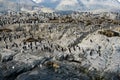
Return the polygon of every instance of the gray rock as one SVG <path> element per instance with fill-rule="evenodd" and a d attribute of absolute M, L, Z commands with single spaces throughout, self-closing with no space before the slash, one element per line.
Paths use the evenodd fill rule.
<path fill-rule="evenodd" d="M 71 64 L 71 66 L 69 65 L 61 64 L 61 68 L 56 71 L 52 68 L 48 68 L 44 66 L 42 68 L 38 68 L 36 69 L 22 74 L 17 77 L 16 80 L 80 80 L 78 79 L 86 80 L 90 80 L 89 77 L 88 77 L 85 75 L 81 73 L 77 73 L 79 72 L 75 70 Z"/>
<path fill-rule="evenodd" d="M 17 53 L 11 50 L 1 50 L 0 54 L 0 58 L 2 62 L 4 62 L 11 61 L 13 58 Z"/>
<path fill-rule="evenodd" d="M 2 55 L 0 53 L 0 63 L 2 60 Z"/>

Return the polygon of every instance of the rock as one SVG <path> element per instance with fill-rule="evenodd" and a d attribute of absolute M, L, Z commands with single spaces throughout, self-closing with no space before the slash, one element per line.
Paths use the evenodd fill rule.
<path fill-rule="evenodd" d="M 11 61 L 13 58 L 17 53 L 13 51 L 9 50 L 3 50 L 1 52 L 0 51 L 1 55 L 0 57 L 2 62 L 4 62 Z"/>
<path fill-rule="evenodd" d="M 119 77 L 113 74 L 120 72 L 120 39 L 119 32 L 112 30 L 117 25 L 119 24 L 115 24 L 111 22 L 115 20 L 107 19 L 110 17 L 101 16 L 101 14 L 93 15 L 95 14 L 87 13 L 79 13 L 79 12 L 71 14 L 63 15 L 52 14 L 42 13 L 43 14 L 35 13 L 31 14 L 27 13 L 18 13 L 18 14 L 13 12 L 8 15 L 1 16 L 1 21 L 5 23 L 2 26 L 1 32 L 3 32 L 0 36 L 0 62 L 0 79 L 5 80 L 81 80 L 99 80 L 103 79 L 100 77 L 107 77 L 109 78 L 105 80 L 110 80 L 109 77 L 112 79 L 118 79 Z M 57 23 L 51 22 L 53 23 L 50 22 L 55 20 L 60 21 L 60 23 L 56 22 Z M 106 30 L 96 31 L 100 29 L 107 29 L 109 30 Z M 12 30 L 7 30 L 10 28 Z M 107 28 L 111 28 L 111 30 L 110 30 Z M 118 19 L 117 22 L 119 22 Z"/>
<path fill-rule="evenodd" d="M 92 35 L 92 34 L 88 36 L 78 45 L 84 50 L 84 54 L 87 56 L 83 56 L 86 58 L 84 60 L 86 61 L 82 61 L 82 65 L 84 66 L 85 65 L 91 65 L 87 68 L 89 68 L 89 70 L 93 70 L 95 69 L 99 71 L 106 71 L 115 72 L 119 71 L 120 67 L 119 64 L 120 66 L 120 62 L 119 60 L 120 56 L 119 51 L 120 53 L 120 38 L 118 37 L 112 37 L 110 38 L 102 35 L 96 34 Z M 90 40 L 94 41 L 91 44 Z M 92 51 L 93 50 L 95 51 Z"/>
<path fill-rule="evenodd" d="M 2 60 L 2 55 L 0 53 L 0 63 Z"/>
<path fill-rule="evenodd" d="M 4 63 L 1 64 L 1 70 L 3 71 L 1 71 L 3 75 L 3 78 L 6 80 L 13 80 L 17 77 L 16 76 L 27 71 L 29 71 L 33 69 L 39 65 L 44 58 L 40 57 L 42 58 L 39 57 L 39 58 L 36 56 L 25 53 L 27 54 L 23 54 L 25 55 L 18 53 L 20 54 L 15 55 L 12 61 L 11 61 Z"/>
<path fill-rule="evenodd" d="M 66 79 L 71 80 L 80 80 L 78 79 L 86 80 L 90 80 L 89 77 L 88 77 L 85 75 L 81 73 L 78 74 L 77 72 L 79 71 L 75 70 L 74 69 L 72 64 L 71 66 L 66 64 L 67 65 L 63 64 L 59 64 L 64 66 L 61 66 L 60 70 L 59 68 L 57 72 L 52 69 L 53 68 L 48 68 L 43 66 L 42 68 L 38 68 L 36 69 L 22 74 L 17 77 L 16 80 L 49 80 L 47 79 L 52 80 L 68 80 Z"/>
<path fill-rule="evenodd" d="M 0 63 L 0 80 L 3 80 L 3 75 L 1 65 Z"/>

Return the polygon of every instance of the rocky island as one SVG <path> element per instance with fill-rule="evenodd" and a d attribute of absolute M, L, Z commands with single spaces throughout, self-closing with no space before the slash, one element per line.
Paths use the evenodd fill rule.
<path fill-rule="evenodd" d="M 116 13 L 109 12 L 96 14 L 88 12 L 76 12 L 68 14 L 50 13 L 32 13 L 18 12 L 20 13 L 15 12 L 11 12 L 6 14 L 0 15 L 0 80 L 120 80 L 120 14 Z"/>

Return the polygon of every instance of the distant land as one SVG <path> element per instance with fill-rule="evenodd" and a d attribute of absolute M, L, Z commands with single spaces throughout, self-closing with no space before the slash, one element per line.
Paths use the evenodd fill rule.
<path fill-rule="evenodd" d="M 51 10 L 49 9 L 56 11 L 90 11 L 95 12 L 95 11 L 99 12 L 97 11 L 104 12 L 110 12 L 108 11 L 112 12 L 110 11 L 116 12 L 120 12 L 120 2 L 117 0 L 0 0 L 0 12 L 4 12 L 9 10 L 18 11 L 22 9 L 22 10 L 24 9 L 29 10 L 33 10 L 37 8 L 37 9 L 46 8 L 45 10 L 47 9 Z"/>

